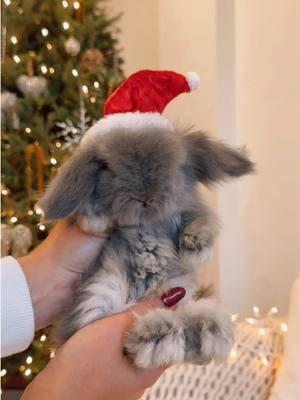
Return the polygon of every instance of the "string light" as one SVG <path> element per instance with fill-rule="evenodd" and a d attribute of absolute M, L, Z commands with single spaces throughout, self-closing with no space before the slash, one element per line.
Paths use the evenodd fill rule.
<path fill-rule="evenodd" d="M 232 349 L 230 353 L 230 357 L 231 359 L 235 359 L 237 356 L 237 350 L 236 349 Z"/>
<path fill-rule="evenodd" d="M 33 360 L 34 359 L 30 356 L 29 355 L 26 359 L 26 363 L 29 364 L 31 364 Z"/>
<path fill-rule="evenodd" d="M 52 165 L 56 165 L 57 164 L 57 160 L 53 157 L 50 158 L 50 162 Z"/>
<path fill-rule="evenodd" d="M 12 36 L 10 39 L 11 43 L 15 45 L 16 44 L 18 43 L 17 37 L 16 36 Z"/>
<path fill-rule="evenodd" d="M 252 325 L 256 324 L 255 323 L 255 319 L 253 318 L 248 318 L 244 319 L 247 320 L 245 321 Z"/>
<path fill-rule="evenodd" d="M 276 307 L 272 307 L 269 312 L 269 314 L 274 315 L 278 313 L 278 308 Z"/>
<path fill-rule="evenodd" d="M 6 196 L 8 194 L 8 190 L 5 188 L 4 187 L 1 191 L 2 195 Z"/>
<path fill-rule="evenodd" d="M 51 43 L 47 43 L 46 46 L 48 50 L 52 50 L 53 47 Z"/>
<path fill-rule="evenodd" d="M 11 0 L 4 0 L 5 5 L 8 6 L 11 4 Z"/>
<path fill-rule="evenodd" d="M 82 90 L 84 94 L 88 94 L 88 89 L 87 85 L 82 85 Z"/>
<path fill-rule="evenodd" d="M 266 331 L 265 330 L 264 328 L 259 328 L 258 332 L 259 332 L 260 335 L 264 335 Z"/>
<path fill-rule="evenodd" d="M 19 63 L 21 60 L 19 56 L 18 55 L 14 55 L 13 58 L 13 60 L 17 63 Z"/>
<path fill-rule="evenodd" d="M 42 28 L 41 30 L 41 34 L 45 37 L 47 37 L 49 33 L 48 29 L 46 28 Z"/>
<path fill-rule="evenodd" d="M 31 375 L 32 371 L 30 368 L 27 368 L 24 373 L 25 376 L 27 377 Z"/>
<path fill-rule="evenodd" d="M 37 207 L 35 209 L 35 213 L 39 215 L 43 215 L 43 210 L 41 208 Z"/>
<path fill-rule="evenodd" d="M 69 22 L 65 21 L 62 23 L 62 25 L 64 30 L 68 30 L 70 26 Z"/>
<path fill-rule="evenodd" d="M 42 73 L 45 74 L 47 73 L 48 69 L 45 65 L 42 65 L 40 68 Z"/>
<path fill-rule="evenodd" d="M 19 219 L 15 216 L 14 216 L 10 218 L 10 220 L 12 223 L 16 223 L 18 220 Z"/>
<path fill-rule="evenodd" d="M 18 10 L 19 14 L 23 14 L 23 9 L 20 7 L 18 7 Z"/>
<path fill-rule="evenodd" d="M 93 103 L 97 102 L 96 101 L 96 98 L 93 96 L 90 97 L 90 102 Z"/>
<path fill-rule="evenodd" d="M 101 86 L 100 85 L 98 81 L 94 81 L 94 83 L 93 84 L 96 89 L 97 89 Z"/>
<path fill-rule="evenodd" d="M 34 214 L 33 210 L 28 210 L 28 212 L 27 212 L 29 216 L 32 216 Z"/>
<path fill-rule="evenodd" d="M 55 144 L 57 148 L 61 148 L 62 145 L 58 140 Z"/>
<path fill-rule="evenodd" d="M 80 4 L 79 1 L 74 1 L 73 6 L 75 10 L 78 10 L 80 8 Z"/>
<path fill-rule="evenodd" d="M 49 71 L 52 75 L 53 73 L 54 75 L 55 71 L 54 67 L 49 67 Z"/>
<path fill-rule="evenodd" d="M 49 358 L 53 358 L 55 355 L 55 351 L 51 351 L 49 355 Z"/>
<path fill-rule="evenodd" d="M 253 306 L 253 312 L 256 317 L 259 316 L 260 312 L 260 311 L 259 307 L 255 306 Z"/>
<path fill-rule="evenodd" d="M 68 6 L 68 2 L 65 0 L 62 1 L 62 6 L 65 8 L 69 7 Z"/>
<path fill-rule="evenodd" d="M 31 132 L 31 128 L 30 127 L 26 127 L 25 130 L 26 133 L 30 134 Z"/>
<path fill-rule="evenodd" d="M 285 323 L 283 321 L 280 325 L 282 333 L 283 332 L 287 332 L 288 330 L 288 325 Z"/>
<path fill-rule="evenodd" d="M 19 370 L 20 372 L 24 372 L 26 368 L 24 365 L 21 365 L 19 368 Z"/>
<path fill-rule="evenodd" d="M 41 224 L 39 226 L 39 230 L 41 231 L 45 231 L 46 228 L 45 225 Z M 42 340 L 42 337 L 46 336 L 45 335 L 41 335 L 43 336 L 40 338 L 41 341 L 45 341 L 47 339 Z"/>
<path fill-rule="evenodd" d="M 7 374 L 7 370 L 6 369 L 2 369 L 1 371 L 1 375 L 0 373 L 1 377 L 3 377 Z"/>
<path fill-rule="evenodd" d="M 77 70 L 76 69 L 72 69 L 72 74 L 74 77 L 78 77 L 78 75 L 79 75 Z"/>
<path fill-rule="evenodd" d="M 263 365 L 268 366 L 269 364 L 269 362 L 267 358 L 263 355 L 261 357 L 261 361 Z"/>
<path fill-rule="evenodd" d="M 42 336 L 41 334 L 40 340 L 41 342 L 45 342 L 47 338 L 45 334 L 43 334 Z"/>
<path fill-rule="evenodd" d="M 238 318 L 238 314 L 236 313 L 231 315 L 231 320 L 232 322 L 236 322 Z"/>

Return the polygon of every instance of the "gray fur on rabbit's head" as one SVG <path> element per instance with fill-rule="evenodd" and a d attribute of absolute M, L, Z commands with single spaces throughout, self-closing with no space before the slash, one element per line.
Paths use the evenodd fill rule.
<path fill-rule="evenodd" d="M 248 158 L 244 150 L 235 149 L 209 138 L 201 132 L 185 133 L 178 130 L 170 131 L 166 129 L 148 127 L 139 132 L 120 128 L 98 137 L 96 141 L 82 143 L 69 160 L 62 166 L 49 186 L 39 204 L 44 213 L 45 220 L 54 220 L 76 215 L 87 214 L 91 217 L 106 216 L 115 223 L 121 225 L 146 224 L 165 218 L 192 205 L 197 181 L 206 185 L 232 177 L 236 177 L 253 172 L 253 164 Z"/>

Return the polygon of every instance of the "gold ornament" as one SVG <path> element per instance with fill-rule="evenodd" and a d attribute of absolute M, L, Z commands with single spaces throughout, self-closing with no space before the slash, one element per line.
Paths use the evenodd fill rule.
<path fill-rule="evenodd" d="M 95 48 L 90 48 L 92 49 L 88 49 L 82 54 L 81 59 L 81 65 L 84 69 L 89 71 L 95 68 L 95 67 L 103 65 L 105 61 L 105 57 L 103 53 L 99 50 Z"/>
<path fill-rule="evenodd" d="M 27 187 L 28 191 L 31 191 L 33 186 L 32 158 L 35 154 L 36 161 L 37 183 L 37 189 L 40 194 L 43 190 L 44 184 L 44 166 L 48 165 L 48 161 L 42 148 L 39 144 L 34 143 L 27 146 L 25 150 L 26 170 L 25 169 Z"/>

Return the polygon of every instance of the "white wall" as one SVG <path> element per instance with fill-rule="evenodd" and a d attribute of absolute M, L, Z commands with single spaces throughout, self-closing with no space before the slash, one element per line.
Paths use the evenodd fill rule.
<path fill-rule="evenodd" d="M 241 179 L 240 184 L 232 183 L 219 190 L 219 209 L 224 226 L 210 276 L 219 276 L 221 298 L 230 309 L 246 313 L 254 303 L 266 308 L 275 304 L 285 313 L 287 308 L 289 288 L 298 270 L 298 194 L 299 172 L 297 163 L 299 158 L 297 100 L 297 55 L 299 42 L 297 28 L 297 0 L 200 0 L 191 0 L 184 2 L 169 0 L 140 1 L 136 0 L 111 0 L 113 10 L 125 12 L 121 25 L 126 72 L 130 73 L 141 68 L 169 68 L 184 72 L 195 70 L 201 74 L 202 84 L 199 91 L 176 99 L 167 108 L 166 113 L 173 121 L 185 126 L 192 124 L 234 144 L 247 144 L 258 166 L 258 175 Z M 216 206 L 216 195 L 210 195 L 211 205 Z"/>

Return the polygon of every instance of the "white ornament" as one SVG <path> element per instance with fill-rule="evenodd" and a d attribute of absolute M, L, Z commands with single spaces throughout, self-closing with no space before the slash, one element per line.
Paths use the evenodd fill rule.
<path fill-rule="evenodd" d="M 32 244 L 32 234 L 30 228 L 24 225 L 20 224 L 13 227 L 6 224 L 1 224 L 1 251 L 2 257 L 11 254 L 15 257 L 25 256 L 28 252 L 28 251 Z"/>
<path fill-rule="evenodd" d="M 73 56 L 76 56 L 80 51 L 81 47 L 80 42 L 73 37 L 69 37 L 71 38 L 67 39 L 64 45 L 65 49 L 65 51 L 69 54 Z"/>
<path fill-rule="evenodd" d="M 47 81 L 45 78 L 36 76 L 31 77 L 26 75 L 21 75 L 17 80 L 17 86 L 20 91 L 26 96 L 31 96 L 34 98 L 38 97 L 44 93 L 46 89 L 47 85 Z"/>
<path fill-rule="evenodd" d="M 17 100 L 17 96 L 13 93 L 8 91 L 4 91 L 6 92 L 1 93 L 1 108 L 4 112 L 8 111 L 13 108 L 16 104 Z"/>
<path fill-rule="evenodd" d="M 30 228 L 24 225 L 20 224 L 19 224 L 12 228 L 11 246 L 11 250 L 12 254 L 14 257 L 18 257 L 26 255 L 28 251 L 32 244 L 32 234 Z"/>

